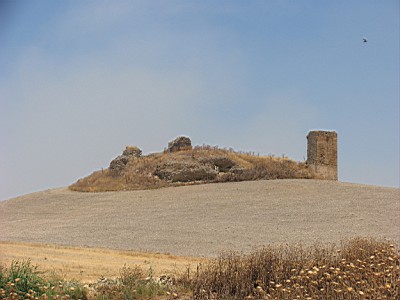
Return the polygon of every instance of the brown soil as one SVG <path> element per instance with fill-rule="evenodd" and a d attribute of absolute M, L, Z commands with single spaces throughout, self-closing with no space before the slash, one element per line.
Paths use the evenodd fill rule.
<path fill-rule="evenodd" d="M 155 252 L 189 256 L 215 256 L 223 250 L 235 250 L 247 252 L 266 244 L 301 242 L 307 244 L 318 242 L 339 242 L 344 239 L 359 236 L 365 236 L 391 239 L 399 243 L 399 229 L 400 193 L 398 188 L 386 188 L 329 181 L 305 180 L 273 180 L 231 183 L 224 183 L 166 188 L 154 190 L 96 193 L 81 193 L 71 191 L 65 188 L 44 191 L 0 202 L 0 241 L 7 241 L 85 247 L 90 247 Z"/>

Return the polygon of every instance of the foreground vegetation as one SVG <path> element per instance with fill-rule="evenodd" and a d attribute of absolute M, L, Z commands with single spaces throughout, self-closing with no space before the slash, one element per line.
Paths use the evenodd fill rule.
<path fill-rule="evenodd" d="M 109 169 L 97 171 L 69 186 L 71 190 L 83 192 L 96 192 L 158 188 L 170 186 L 237 181 L 246 181 L 266 179 L 309 179 L 319 177 L 309 169 L 305 163 L 291 160 L 286 157 L 260 156 L 253 153 L 236 152 L 232 149 L 223 149 L 205 145 L 174 152 L 153 153 L 149 155 L 131 158 L 120 172 L 113 172 Z M 186 179 L 163 178 L 164 173 L 159 169 L 168 166 L 171 173 L 184 170 L 182 175 Z M 206 167 L 218 168 L 215 174 L 203 171 Z"/>
<path fill-rule="evenodd" d="M 76 281 L 67 281 L 53 274 L 42 273 L 28 261 L 14 261 L 9 268 L 4 267 L 0 268 L 0 299 L 126 299 L 176 299 L 180 298 L 209 299 L 374 299 L 400 299 L 400 277 L 399 252 L 391 242 L 357 238 L 344 243 L 340 248 L 324 245 L 305 247 L 298 245 L 269 246 L 247 255 L 232 252 L 221 254 L 218 258 L 199 265 L 193 270 L 188 267 L 184 274 L 173 274 L 154 278 L 151 271 L 146 273 L 137 266 L 125 266 L 121 269 L 119 278 L 113 279 L 100 278 L 97 283 L 87 284 Z"/>
<path fill-rule="evenodd" d="M 192 285 L 195 297 L 203 299 L 218 298 L 229 298 L 242 299 L 246 297 L 260 299 L 399 299 L 400 281 L 399 255 L 393 244 L 369 239 L 355 239 L 343 244 L 340 249 L 326 246 L 315 246 L 311 248 L 305 248 L 301 246 L 289 246 L 267 247 L 249 255 L 240 255 L 236 253 L 229 253 L 221 256 L 216 260 L 204 266 L 200 267 Z"/>
<path fill-rule="evenodd" d="M 49 275 L 38 270 L 38 267 L 31 264 L 30 260 L 25 260 L 21 261 L 14 261 L 9 268 L 0 267 L 0 299 L 67 299 L 87 299 L 87 291 L 81 283 L 77 281 L 64 281 L 61 277 L 54 274 Z"/>

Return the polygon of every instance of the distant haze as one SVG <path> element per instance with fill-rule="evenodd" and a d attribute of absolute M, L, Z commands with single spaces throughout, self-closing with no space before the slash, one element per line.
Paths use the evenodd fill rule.
<path fill-rule="evenodd" d="M 325 129 L 338 131 L 339 157 L 339 181 L 399 187 L 399 1 L 393 1 L 267 1 L 53 1 L 49 0 L 27 1 L 0 1 L 0 200 L 44 189 L 67 185 L 96 170 L 103 168 L 128 145 L 137 145 L 146 153 L 162 151 L 169 141 L 180 135 L 190 136 L 193 144 L 208 144 L 265 154 L 284 155 L 300 161 L 306 158 L 306 134 L 313 129 Z"/>

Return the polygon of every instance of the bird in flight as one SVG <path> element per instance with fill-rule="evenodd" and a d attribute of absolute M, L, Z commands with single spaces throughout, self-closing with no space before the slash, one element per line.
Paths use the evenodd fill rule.
<path fill-rule="evenodd" d="M 364 43 L 367 43 L 368 39 L 367 41 L 367 38 L 363 37 L 365 38 L 362 39 Z"/>

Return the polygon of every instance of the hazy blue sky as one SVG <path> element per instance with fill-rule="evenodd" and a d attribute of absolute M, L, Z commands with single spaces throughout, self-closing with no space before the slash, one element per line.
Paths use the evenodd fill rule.
<path fill-rule="evenodd" d="M 310 129 L 337 130 L 339 139 L 339 177 L 341 181 L 399 187 L 399 0 L 371 1 L 268 1 L 173 1 L 10 1 L 0 0 L 0 199 L 54 187 L 65 186 L 94 171 L 103 168 L 129 144 L 141 147 L 145 153 L 161 151 L 177 135 L 188 135 L 194 144 L 208 144 L 265 154 L 285 155 L 297 160 L 306 158 L 306 135 Z"/>

